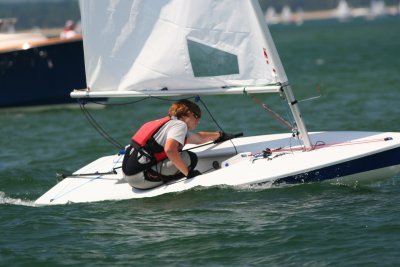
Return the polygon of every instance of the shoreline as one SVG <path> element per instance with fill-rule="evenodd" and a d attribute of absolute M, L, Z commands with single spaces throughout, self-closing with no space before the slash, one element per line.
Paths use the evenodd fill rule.
<path fill-rule="evenodd" d="M 289 22 L 297 23 L 301 23 L 303 21 L 323 20 L 334 19 L 339 19 L 338 13 L 336 9 L 329 10 L 308 11 L 300 12 L 293 12 L 291 18 Z M 365 7 L 358 8 L 352 8 L 348 18 L 364 17 L 368 20 L 375 18 L 370 15 L 370 9 Z M 48 28 L 40 29 L 41 32 L 49 38 L 59 37 L 60 32 L 64 29 L 61 27 L 56 27 L 54 28 Z M 394 6 L 389 6 L 385 8 L 385 15 L 393 16 L 400 15 L 400 7 Z M 270 24 L 287 22 L 278 14 L 273 18 L 275 22 Z"/>
<path fill-rule="evenodd" d="M 389 6 L 384 9 L 383 14 L 377 15 L 372 14 L 370 8 L 365 7 L 353 8 L 349 8 L 347 11 L 348 13 L 344 15 L 339 13 L 337 9 L 324 10 L 312 11 L 299 11 L 293 12 L 289 15 L 286 14 L 285 16 L 278 13 L 272 17 L 268 18 L 270 24 L 285 23 L 289 23 L 293 22 L 298 24 L 304 21 L 336 19 L 341 20 L 361 17 L 365 17 L 367 20 L 371 20 L 381 16 L 393 16 L 400 15 L 400 6 Z"/>

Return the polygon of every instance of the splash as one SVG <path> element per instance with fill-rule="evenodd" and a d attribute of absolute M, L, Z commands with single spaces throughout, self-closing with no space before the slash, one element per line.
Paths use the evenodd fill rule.
<path fill-rule="evenodd" d="M 258 191 L 262 191 L 266 189 L 270 189 L 275 187 L 272 181 L 266 181 L 268 182 L 256 183 L 257 184 L 243 185 L 242 185 L 237 186 L 233 187 L 239 190 L 246 191 L 253 191 L 257 192 Z"/>
<path fill-rule="evenodd" d="M 278 187 L 271 181 L 267 181 L 269 182 L 264 182 L 255 184 L 235 185 L 217 185 L 209 187 L 205 187 L 199 186 L 192 189 L 195 191 L 208 190 L 211 188 L 225 189 L 237 191 L 241 192 L 242 191 L 255 191 L 253 192 L 262 191 L 268 189 L 274 188 Z M 282 187 L 282 184 L 278 186 Z"/>
<path fill-rule="evenodd" d="M 0 191 L 0 205 L 3 204 L 15 205 L 28 206 L 34 207 L 36 206 L 34 202 L 35 201 L 28 201 L 20 199 L 16 199 L 8 197 L 6 195 L 4 192 Z"/>

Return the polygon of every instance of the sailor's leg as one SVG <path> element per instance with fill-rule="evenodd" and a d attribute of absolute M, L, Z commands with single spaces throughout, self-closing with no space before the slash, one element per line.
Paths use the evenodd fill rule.
<path fill-rule="evenodd" d="M 167 159 L 163 161 L 153 166 L 152 165 L 152 170 L 156 172 L 161 174 L 163 176 L 164 180 L 172 180 L 179 179 L 185 177 L 176 167 L 169 159 Z M 189 167 L 189 171 L 194 170 L 197 164 L 197 157 L 195 153 L 188 151 L 184 151 L 180 154 L 183 160 Z"/>
<path fill-rule="evenodd" d="M 122 168 L 125 180 L 133 187 L 139 189 L 147 189 L 155 187 L 163 184 L 163 180 L 162 180 L 160 175 L 147 175 L 146 168 L 148 170 L 153 163 L 147 158 L 139 152 L 131 147 L 127 149 L 125 156 L 123 160 Z M 144 170 L 146 174 L 145 176 Z"/>
<path fill-rule="evenodd" d="M 140 172 L 140 173 L 133 175 L 125 175 L 125 178 L 128 183 L 134 188 L 139 189 L 148 189 L 159 186 L 160 185 L 164 183 L 160 178 L 158 181 L 151 181 L 149 180 L 147 174 L 145 178 L 145 176 L 143 172 Z"/>

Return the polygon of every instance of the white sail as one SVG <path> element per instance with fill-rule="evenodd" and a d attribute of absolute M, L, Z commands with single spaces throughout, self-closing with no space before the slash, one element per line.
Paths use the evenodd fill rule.
<path fill-rule="evenodd" d="M 336 15 L 339 20 L 341 21 L 345 21 L 349 19 L 351 15 L 351 9 L 348 4 L 346 0 L 340 0 L 337 7 L 336 11 Z"/>
<path fill-rule="evenodd" d="M 289 5 L 284 5 L 282 9 L 282 15 L 281 13 L 282 21 L 284 24 L 288 24 L 292 23 L 294 19 L 293 18 L 293 14 L 291 9 Z"/>
<path fill-rule="evenodd" d="M 227 89 L 232 86 L 254 86 L 258 88 L 273 84 L 287 82 L 286 76 L 257 0 L 189 0 L 122 0 L 116 1 L 94 0 L 80 0 L 81 9 L 87 83 L 91 92 L 117 91 L 121 93 L 127 91 L 169 90 L 186 92 L 190 90 L 217 88 Z"/>

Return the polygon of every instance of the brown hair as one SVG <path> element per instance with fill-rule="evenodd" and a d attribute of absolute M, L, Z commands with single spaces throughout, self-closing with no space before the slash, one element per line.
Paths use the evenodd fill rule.
<path fill-rule="evenodd" d="M 200 118 L 201 116 L 201 111 L 198 105 L 191 101 L 186 99 L 181 99 L 183 100 L 178 100 L 177 102 L 173 103 L 169 109 L 169 116 L 176 116 L 178 119 L 184 116 L 188 116 L 191 111 L 196 117 Z"/>

